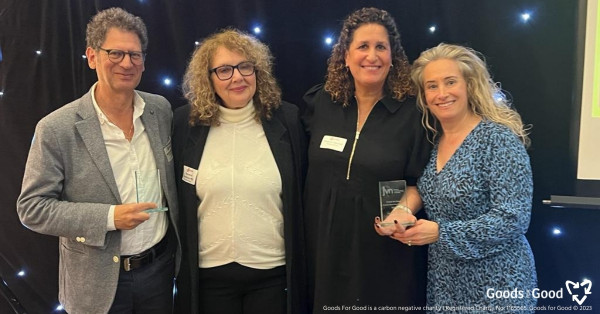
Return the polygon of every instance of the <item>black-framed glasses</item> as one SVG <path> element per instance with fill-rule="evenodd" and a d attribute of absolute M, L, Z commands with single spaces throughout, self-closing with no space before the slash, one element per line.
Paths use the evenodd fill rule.
<path fill-rule="evenodd" d="M 105 49 L 100 47 L 99 50 L 105 51 L 108 55 L 109 60 L 115 63 L 119 63 L 123 60 L 125 55 L 129 55 L 131 62 L 136 65 L 140 65 L 144 63 L 146 53 L 142 52 L 132 51 L 128 52 L 116 49 Z"/>
<path fill-rule="evenodd" d="M 233 75 L 235 69 L 238 69 L 239 73 L 243 76 L 249 76 L 255 73 L 255 66 L 252 62 L 248 61 L 244 61 L 234 66 L 230 65 L 225 65 L 213 68 L 214 69 L 209 70 L 209 73 L 215 73 L 219 80 L 226 80 L 230 79 Z"/>

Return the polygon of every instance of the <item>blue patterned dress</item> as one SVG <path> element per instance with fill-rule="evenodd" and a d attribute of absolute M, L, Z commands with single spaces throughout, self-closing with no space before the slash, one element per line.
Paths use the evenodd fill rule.
<path fill-rule="evenodd" d="M 429 219 L 439 223 L 440 239 L 429 246 L 427 301 L 430 312 L 488 312 L 527 313 L 537 303 L 530 293 L 536 286 L 536 275 L 533 255 L 525 235 L 530 222 L 533 185 L 529 158 L 524 147 L 517 137 L 506 127 L 484 120 L 473 129 L 440 172 L 436 172 L 438 143 L 434 148 L 423 175 L 419 180 L 418 187 Z"/>

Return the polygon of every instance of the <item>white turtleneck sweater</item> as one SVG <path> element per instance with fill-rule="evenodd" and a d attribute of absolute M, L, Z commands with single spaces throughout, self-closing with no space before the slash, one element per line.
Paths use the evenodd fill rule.
<path fill-rule="evenodd" d="M 220 107 L 220 125 L 211 127 L 207 139 L 196 178 L 196 192 L 201 201 L 198 210 L 199 234 L 199 268 L 206 268 L 218 266 L 233 262 L 256 269 L 269 269 L 285 264 L 285 257 L 281 192 L 282 186 L 280 174 L 261 124 L 254 119 L 255 111 L 252 100 L 242 109 L 231 109 Z"/>

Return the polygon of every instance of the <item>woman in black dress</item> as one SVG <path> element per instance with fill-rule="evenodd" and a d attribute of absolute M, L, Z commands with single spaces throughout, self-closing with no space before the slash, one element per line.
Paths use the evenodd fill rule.
<path fill-rule="evenodd" d="M 329 310 L 379 310 L 413 306 L 417 309 L 425 305 L 426 267 L 426 247 L 399 246 L 393 239 L 380 237 L 373 230 L 373 219 L 380 214 L 378 182 L 393 180 L 407 180 L 408 207 L 416 213 L 421 204 L 415 185 L 428 159 L 430 146 L 420 122 L 421 115 L 416 106 L 410 81 L 409 63 L 400 42 L 400 36 L 389 12 L 374 8 L 362 8 L 347 17 L 328 63 L 328 72 L 325 84 L 316 86 L 309 90 L 304 97 L 307 106 L 303 119 L 310 138 L 308 175 L 305 189 L 307 238 L 310 296 L 314 313 Z"/>

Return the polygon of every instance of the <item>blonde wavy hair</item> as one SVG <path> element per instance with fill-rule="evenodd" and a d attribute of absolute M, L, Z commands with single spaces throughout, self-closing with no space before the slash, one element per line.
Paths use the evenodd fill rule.
<path fill-rule="evenodd" d="M 393 18 L 387 11 L 376 8 L 362 8 L 350 14 L 344 21 L 340 35 L 337 42 L 334 46 L 330 57 L 328 60 L 328 66 L 325 85 L 325 90 L 331 94 L 333 100 L 347 106 L 354 95 L 355 90 L 354 79 L 345 64 L 345 57 L 352 41 L 354 32 L 361 26 L 368 24 L 377 24 L 382 26 L 386 29 L 391 47 L 392 67 L 389 72 L 384 85 L 384 93 L 390 95 L 393 99 L 401 100 L 407 95 L 414 95 L 414 89 L 410 80 L 410 64 L 401 43 L 400 36 Z"/>
<path fill-rule="evenodd" d="M 511 103 L 504 97 L 495 97 L 502 94 L 499 83 L 493 81 L 487 67 L 484 56 L 471 48 L 442 43 L 437 46 L 422 52 L 418 59 L 413 62 L 411 77 L 413 82 L 417 89 L 417 103 L 422 112 L 422 125 L 433 133 L 433 140 L 440 135 L 439 123 L 435 117 L 428 112 L 424 91 L 423 72 L 426 65 L 433 61 L 441 59 L 448 59 L 456 62 L 467 84 L 467 91 L 469 107 L 472 112 L 483 119 L 495 122 L 507 127 L 520 138 L 525 147 L 529 147 L 530 143 L 529 135 L 530 125 L 524 125 L 518 112 L 511 108 Z"/>
<path fill-rule="evenodd" d="M 191 110 L 189 120 L 190 125 L 219 125 L 218 119 L 219 115 L 219 106 L 223 105 L 222 101 L 215 91 L 210 76 L 211 63 L 218 47 L 224 47 L 242 55 L 255 65 L 256 85 L 256 91 L 253 97 L 253 103 L 256 109 L 255 119 L 260 122 L 261 118 L 271 119 L 273 110 L 281 104 L 281 91 L 272 73 L 273 57 L 268 47 L 253 36 L 232 28 L 219 31 L 206 38 L 195 50 L 190 60 L 184 76 L 184 80 L 182 88 L 184 96 L 191 105 Z"/>

